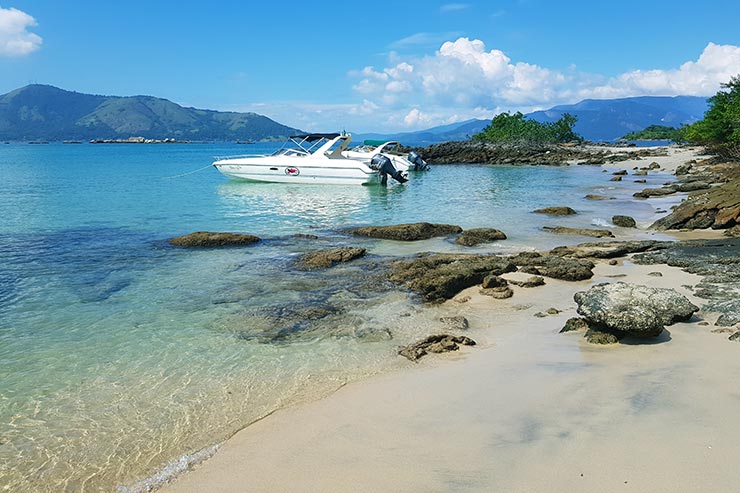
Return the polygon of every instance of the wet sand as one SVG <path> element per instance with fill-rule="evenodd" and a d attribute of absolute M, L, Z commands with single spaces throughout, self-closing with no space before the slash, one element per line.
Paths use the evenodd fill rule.
<path fill-rule="evenodd" d="M 167 492 L 324 491 L 733 491 L 740 482 L 734 459 L 740 450 L 740 431 L 732 423 L 740 411 L 740 393 L 735 377 L 740 369 L 737 344 L 727 340 L 727 334 L 712 333 L 713 325 L 700 325 L 702 312 L 687 322 L 668 327 L 661 337 L 649 343 L 627 339 L 613 346 L 597 346 L 586 343 L 581 332 L 558 334 L 567 319 L 576 315 L 573 294 L 597 283 L 621 281 L 676 289 L 701 307 L 703 301 L 690 294 L 699 277 L 665 265 L 640 266 L 623 259 L 615 267 L 600 261 L 591 280 L 576 283 L 546 279 L 546 286 L 514 289 L 514 297 L 501 301 L 478 294 L 478 288 L 470 288 L 443 306 L 450 314 L 466 316 L 472 325 L 466 333 L 480 344 L 456 353 L 426 356 L 417 364 L 409 362 L 406 369 L 348 385 L 325 399 L 278 411 L 228 439 L 216 455 L 162 490 Z M 665 159 L 661 166 L 682 164 L 688 159 L 682 154 L 676 160 Z M 541 318 L 533 315 L 553 307 L 562 312 Z M 649 159 L 615 166 L 648 165 Z"/>

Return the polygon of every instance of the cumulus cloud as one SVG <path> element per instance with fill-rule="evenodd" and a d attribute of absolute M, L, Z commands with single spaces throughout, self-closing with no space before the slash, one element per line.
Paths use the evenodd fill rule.
<path fill-rule="evenodd" d="M 0 7 L 0 56 L 11 57 L 25 56 L 39 49 L 42 43 L 42 37 L 28 31 L 28 28 L 34 27 L 38 24 L 33 17 L 24 12 L 14 8 L 7 9 Z"/>
<path fill-rule="evenodd" d="M 453 41 L 447 41 L 431 56 L 404 58 L 394 54 L 390 66 L 380 69 L 368 67 L 351 75 L 361 79 L 353 88 L 378 106 L 378 114 L 387 113 L 389 118 L 379 125 L 395 124 L 408 128 L 420 128 L 424 125 L 443 123 L 438 118 L 445 114 L 464 119 L 484 114 L 488 117 L 503 110 L 520 110 L 524 112 L 549 107 L 556 104 L 573 103 L 585 98 L 610 98 L 649 95 L 689 95 L 708 96 L 714 94 L 721 84 L 740 72 L 740 46 L 708 44 L 696 60 L 687 61 L 675 69 L 665 70 L 634 70 L 610 78 L 594 74 L 581 73 L 574 67 L 564 71 L 552 69 L 523 61 L 514 61 L 499 49 L 487 49 L 483 41 L 461 37 Z"/>

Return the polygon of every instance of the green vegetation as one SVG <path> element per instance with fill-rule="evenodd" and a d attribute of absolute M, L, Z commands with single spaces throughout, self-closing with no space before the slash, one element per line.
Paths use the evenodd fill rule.
<path fill-rule="evenodd" d="M 507 143 L 558 143 L 583 140 L 573 130 L 577 117 L 566 113 L 558 120 L 550 123 L 542 123 L 535 120 L 527 120 L 521 112 L 513 114 L 506 112 L 494 117 L 491 123 L 479 133 L 473 136 L 471 140 L 482 142 Z"/>
<path fill-rule="evenodd" d="M 740 76 L 735 76 L 727 83 L 722 85 L 722 89 L 709 99 L 710 107 L 705 114 L 703 119 L 685 128 L 684 138 L 689 142 L 707 146 L 714 152 L 736 158 L 740 157 Z"/>
<path fill-rule="evenodd" d="M 683 140 L 685 131 L 685 128 L 676 128 L 668 126 L 658 125 L 651 125 L 642 130 L 628 134 L 621 138 L 627 140 L 670 140 L 676 142 Z"/>

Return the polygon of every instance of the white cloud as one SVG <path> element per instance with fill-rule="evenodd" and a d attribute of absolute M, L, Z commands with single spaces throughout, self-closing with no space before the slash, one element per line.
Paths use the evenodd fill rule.
<path fill-rule="evenodd" d="M 12 8 L 7 9 L 0 7 L 0 56 L 12 57 L 25 56 L 39 49 L 43 41 L 41 37 L 33 33 L 27 31 L 28 28 L 37 26 L 37 23 L 33 17 L 22 11 Z"/>
<path fill-rule="evenodd" d="M 481 115 L 487 118 L 503 110 L 519 110 L 525 112 L 589 98 L 610 98 L 649 95 L 687 95 L 708 96 L 714 94 L 723 82 L 740 73 L 740 46 L 709 43 L 699 57 L 670 70 L 634 70 L 610 78 L 595 74 L 580 73 L 574 66 L 562 71 L 520 61 L 514 61 L 501 50 L 487 49 L 483 41 L 461 37 L 453 41 L 447 41 L 432 55 L 420 57 L 403 57 L 393 53 L 391 65 L 382 69 L 368 67 L 351 75 L 362 78 L 353 88 L 379 106 L 375 113 L 378 117 L 376 125 L 380 127 L 419 128 L 443 123 L 451 114 L 462 120 Z"/>
<path fill-rule="evenodd" d="M 460 3 L 448 3 L 450 4 L 445 4 L 440 7 L 440 11 L 444 13 L 447 12 L 459 11 L 468 9 L 470 6 L 470 4 Z"/>

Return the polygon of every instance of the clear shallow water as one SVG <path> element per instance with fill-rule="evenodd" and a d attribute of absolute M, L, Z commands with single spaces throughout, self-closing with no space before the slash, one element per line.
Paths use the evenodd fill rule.
<path fill-rule="evenodd" d="M 280 407 L 326 394 L 348 381 L 406 363 L 395 355 L 394 348 L 430 331 L 439 315 L 438 308 L 422 310 L 408 294 L 384 290 L 376 257 L 428 250 L 510 252 L 584 241 L 583 237 L 570 238 L 541 233 L 542 225 L 590 226 L 608 223 L 615 205 L 645 225 L 653 221 L 661 201 L 633 201 L 630 194 L 646 185 L 608 182 L 611 176 L 597 167 L 539 167 L 435 166 L 431 172 L 414 176 L 406 187 L 315 187 L 229 182 L 213 169 L 190 173 L 208 164 L 213 156 L 266 150 L 268 146 L 204 145 L 0 145 L 0 486 L 15 491 L 109 491 L 120 485 L 133 485 L 163 468 L 169 461 L 214 445 L 246 425 Z M 418 221 L 455 223 L 463 227 L 495 227 L 509 234 L 508 241 L 467 250 L 441 238 L 410 244 L 348 238 L 338 231 L 347 226 Z M 266 239 L 261 245 L 243 249 L 192 251 L 168 247 L 166 238 L 199 230 L 250 232 Z M 304 251 L 337 244 L 359 244 L 370 248 L 370 259 L 311 274 L 293 270 L 292 261 Z M 549 205 L 568 205 L 580 211 L 577 216 L 555 219 L 529 212 Z M 616 200 L 597 202 L 582 199 L 588 192 L 613 196 Z M 315 242 L 292 238 L 293 233 L 315 233 L 322 238 Z M 662 184 L 668 176 L 652 175 L 647 186 Z"/>

